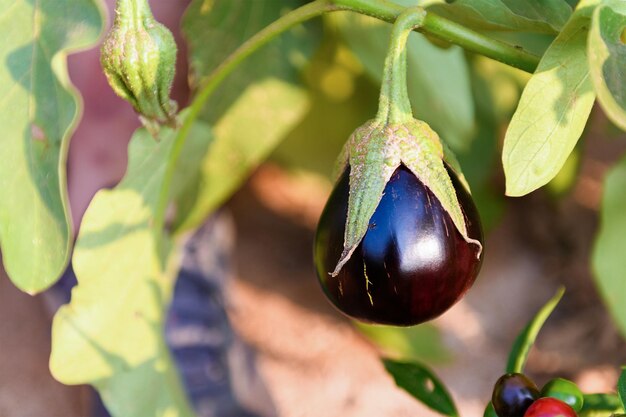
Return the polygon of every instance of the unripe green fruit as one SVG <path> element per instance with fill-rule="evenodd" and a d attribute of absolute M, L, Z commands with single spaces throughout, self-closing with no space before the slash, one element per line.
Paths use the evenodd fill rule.
<path fill-rule="evenodd" d="M 176 103 L 169 98 L 175 71 L 177 47 L 172 34 L 167 28 L 155 20 L 146 0 L 117 0 L 116 15 L 113 26 L 103 42 L 101 53 L 101 65 L 112 89 L 121 97 L 128 101 L 141 116 L 143 122 L 150 129 L 162 124 L 175 125 Z"/>
<path fill-rule="evenodd" d="M 580 411 L 583 405 L 583 395 L 577 385 L 571 381 L 561 378 L 556 378 L 549 381 L 541 390 L 541 397 L 550 397 L 558 399 L 564 402 L 574 409 L 576 412 Z"/>

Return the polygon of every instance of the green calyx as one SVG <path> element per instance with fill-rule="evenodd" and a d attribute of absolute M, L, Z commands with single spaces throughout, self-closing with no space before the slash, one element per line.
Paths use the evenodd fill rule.
<path fill-rule="evenodd" d="M 382 198 L 384 189 L 391 176 L 400 165 L 407 167 L 424 185 L 430 189 L 450 216 L 458 230 L 467 242 L 477 245 L 479 249 L 477 256 L 481 256 L 482 246 L 480 242 L 469 237 L 464 216 L 453 185 L 445 166 L 444 161 L 455 171 L 460 171 L 456 160 L 428 124 L 413 117 L 407 90 L 406 73 L 407 69 L 406 44 L 411 31 L 420 26 L 427 14 L 421 7 L 409 8 L 397 18 L 393 28 L 389 51 L 386 59 L 377 116 L 357 129 L 351 136 L 346 144 L 339 162 L 341 170 L 350 165 L 350 191 L 343 252 L 331 276 L 337 276 L 367 232 L 369 222 Z"/>
<path fill-rule="evenodd" d="M 177 103 L 169 98 L 175 71 L 177 47 L 172 34 L 167 28 L 154 19 L 147 0 L 117 0 L 114 23 L 103 43 L 101 51 L 101 64 L 110 85 L 117 94 L 129 102 L 140 115 L 141 120 L 148 129 L 155 133 L 160 125 L 177 126 L 176 117 Z"/>

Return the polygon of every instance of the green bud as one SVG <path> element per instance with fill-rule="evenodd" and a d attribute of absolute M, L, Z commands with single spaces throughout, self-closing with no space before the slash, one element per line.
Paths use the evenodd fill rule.
<path fill-rule="evenodd" d="M 169 98 L 175 71 L 177 47 L 172 34 L 167 28 L 154 19 L 147 0 L 117 0 L 114 24 L 104 40 L 101 51 L 101 64 L 110 85 L 117 94 L 129 102 L 140 115 L 142 122 L 153 132 L 161 125 L 176 126 L 177 103 Z"/>

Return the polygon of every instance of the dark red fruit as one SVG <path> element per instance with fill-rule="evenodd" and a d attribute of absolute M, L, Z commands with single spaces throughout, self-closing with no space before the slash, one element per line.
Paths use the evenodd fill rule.
<path fill-rule="evenodd" d="M 545 397 L 537 400 L 529 407 L 523 417 L 577 417 L 577 415 L 573 408 L 564 402 L 555 398 Z"/>
<path fill-rule="evenodd" d="M 539 391 L 536 385 L 529 379 L 525 375 L 517 373 L 507 373 L 498 379 L 494 387 L 492 398 L 492 403 L 498 417 L 523 417 L 526 411 L 540 395 Z"/>
<path fill-rule="evenodd" d="M 385 187 L 383 197 L 369 223 L 369 228 L 362 241 L 336 277 L 329 275 L 335 268 L 342 252 L 349 194 L 349 167 L 334 188 L 320 219 L 315 240 L 315 260 L 318 277 L 325 294 L 336 307 L 348 316 L 367 322 L 404 326 L 419 324 L 439 316 L 459 300 L 475 281 L 483 259 L 477 259 L 478 246 L 467 243 L 456 228 L 451 218 L 431 191 L 407 168 L 399 166 Z M 469 236 L 482 242 L 482 232 L 477 211 L 472 199 L 453 172 L 448 170 L 466 219 Z"/>

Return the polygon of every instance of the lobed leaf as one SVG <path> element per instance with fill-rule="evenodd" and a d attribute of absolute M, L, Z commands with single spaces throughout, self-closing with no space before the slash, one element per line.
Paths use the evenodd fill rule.
<path fill-rule="evenodd" d="M 114 417 L 173 416 L 193 416 L 163 336 L 164 316 L 171 297 L 178 267 L 176 252 L 171 242 L 154 228 L 154 218 L 166 172 L 166 161 L 169 157 L 175 134 L 171 129 L 163 129 L 158 143 L 144 128 L 134 134 L 129 146 L 129 168 L 124 178 L 114 189 L 98 191 L 84 217 L 72 260 L 79 284 L 73 290 L 71 303 L 62 307 L 54 317 L 52 329 L 52 348 L 50 367 L 55 378 L 66 384 L 92 384 L 98 389 L 109 411 Z M 192 143 L 210 137 L 210 131 L 206 125 L 198 124 L 192 128 L 189 139 Z"/>
<path fill-rule="evenodd" d="M 604 189 L 600 216 L 601 222 L 592 253 L 592 265 L 596 284 L 605 303 L 615 322 L 623 335 L 626 335 L 626 303 L 624 303 L 624 294 L 626 294 L 626 281 L 623 274 L 626 269 L 626 258 L 624 254 L 624 234 L 626 230 L 626 192 L 626 158 L 622 158 L 609 172 L 604 181 Z"/>
<path fill-rule="evenodd" d="M 81 108 L 80 96 L 69 80 L 66 65 L 66 57 L 68 53 L 93 46 L 103 28 L 103 14 L 98 0 L 17 1 L 13 0 L 0 0 L 2 41 L 0 47 L 0 122 L 2 132 L 0 139 L 0 240 L 5 270 L 17 287 L 29 293 L 37 293 L 52 285 L 64 271 L 70 256 L 72 236 L 65 167 L 70 138 L 79 119 Z"/>
<path fill-rule="evenodd" d="M 388 373 L 392 375 L 397 385 L 406 391 L 412 396 L 433 410 L 443 415 L 454 417 L 458 417 L 458 412 L 451 396 L 445 386 L 429 368 L 422 364 L 415 362 L 405 362 L 388 359 L 383 359 L 383 363 Z"/>
<path fill-rule="evenodd" d="M 582 134 L 595 99 L 586 53 L 586 41 L 594 4 L 597 0 L 584 2 L 576 11 L 563 30 L 547 50 L 534 74 L 525 88 L 517 109 L 506 132 L 502 157 L 506 178 L 506 194 L 510 196 L 522 196 L 544 185 L 557 175 Z"/>
<path fill-rule="evenodd" d="M 215 140 L 202 157 L 201 168 L 198 173 L 184 188 L 177 198 L 177 216 L 175 224 L 177 231 L 189 230 L 199 225 L 208 214 L 226 200 L 243 182 L 256 166 L 263 161 L 300 121 L 309 109 L 309 96 L 300 81 L 300 74 L 317 44 L 318 32 L 309 26 L 300 26 L 282 35 L 261 50 L 256 52 L 219 87 L 213 95 L 211 103 L 203 109 L 200 117 L 214 126 Z M 243 0 L 224 2 L 211 2 L 196 0 L 191 3 L 183 23 L 183 29 L 189 41 L 192 85 L 196 86 L 233 51 L 256 32 L 299 3 L 294 0 L 283 2 L 250 2 Z M 179 166 L 186 165 L 186 156 L 182 155 Z"/>
<path fill-rule="evenodd" d="M 189 45 L 190 79 L 192 87 L 196 87 L 235 50 L 257 32 L 270 24 L 285 13 L 301 5 L 301 0 L 267 1 L 251 2 L 247 0 L 216 1 L 192 0 L 183 20 L 182 28 Z M 235 70 L 214 93 L 210 104 L 202 111 L 202 118 L 212 124 L 216 123 L 238 99 L 247 86 L 271 78 L 276 78 L 295 85 L 300 85 L 300 71 L 305 67 L 316 48 L 321 34 L 317 25 L 306 24 L 295 28 L 281 35 L 248 58 L 245 63 Z M 281 103 L 273 103 L 275 107 Z"/>
<path fill-rule="evenodd" d="M 587 47 L 591 76 L 599 102 L 610 119 L 623 130 L 626 130 L 626 88 L 626 75 L 624 71 L 626 67 L 626 2 L 618 0 L 609 0 L 603 2 L 594 12 Z"/>
<path fill-rule="evenodd" d="M 202 223 L 205 217 L 227 199 L 245 180 L 253 169 L 264 160 L 293 127 L 299 122 L 308 108 L 308 96 L 303 89 L 277 79 L 266 79 L 247 88 L 237 101 L 217 123 L 214 128 L 215 139 L 202 159 L 200 169 L 195 177 L 185 188 L 177 202 L 178 208 L 176 227 L 178 231 L 189 230 Z M 179 165 L 184 165 L 182 158 Z"/>

